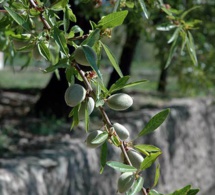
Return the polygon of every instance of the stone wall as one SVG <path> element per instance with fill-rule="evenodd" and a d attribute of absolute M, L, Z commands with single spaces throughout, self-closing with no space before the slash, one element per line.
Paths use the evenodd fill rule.
<path fill-rule="evenodd" d="M 136 139 L 135 143 L 142 144 L 152 144 L 161 148 L 163 153 L 159 160 L 161 167 L 161 175 L 157 189 L 163 193 L 169 193 L 188 184 L 192 184 L 193 188 L 200 188 L 201 192 L 198 195 L 215 194 L 215 120 L 215 106 L 213 101 L 209 99 L 180 99 L 172 101 L 166 105 L 158 108 L 142 109 L 138 111 L 122 112 L 117 114 L 110 111 L 110 117 L 113 121 L 121 123 L 125 125 L 133 135 L 137 134 L 144 126 L 149 119 L 163 108 L 171 107 L 171 114 L 163 125 L 153 133 L 143 138 Z M 107 167 L 102 175 L 99 174 L 99 150 L 89 149 L 85 149 L 85 137 L 82 131 L 78 131 L 71 138 L 67 136 L 63 137 L 59 142 L 49 146 L 48 148 L 33 153 L 29 152 L 21 155 L 0 159 L 0 194 L 3 195 L 111 195 L 116 194 L 116 183 L 119 173 Z M 146 188 L 152 185 L 154 174 L 154 169 L 153 167 L 144 173 Z M 116 148 L 109 146 L 108 160 L 118 160 L 120 151 Z"/>

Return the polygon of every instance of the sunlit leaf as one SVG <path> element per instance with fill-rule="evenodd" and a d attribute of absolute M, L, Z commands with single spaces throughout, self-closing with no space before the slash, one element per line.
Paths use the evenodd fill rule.
<path fill-rule="evenodd" d="M 152 153 L 144 159 L 144 160 L 141 164 L 140 169 L 143 170 L 144 170 L 150 167 L 155 161 L 158 157 L 159 156 L 163 153 L 160 151 L 161 152 Z"/>
<path fill-rule="evenodd" d="M 149 156 L 149 152 L 150 153 L 160 152 L 161 150 L 158 148 L 152 145 L 142 144 L 138 145 L 134 145 L 134 149 L 135 148 L 145 155 L 148 156 Z"/>
<path fill-rule="evenodd" d="M 128 11 L 126 10 L 123 11 L 115 12 L 107 15 L 102 18 L 98 23 L 97 27 L 102 29 L 111 28 L 121 25 L 123 22 L 128 13 Z"/>
<path fill-rule="evenodd" d="M 120 78 L 113 84 L 111 86 L 109 90 L 109 92 L 110 94 L 123 88 L 126 84 L 130 77 L 131 76 L 125 76 L 121 78 Z"/>

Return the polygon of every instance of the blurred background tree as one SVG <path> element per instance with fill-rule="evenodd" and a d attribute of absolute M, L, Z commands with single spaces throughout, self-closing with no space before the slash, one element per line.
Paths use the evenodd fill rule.
<path fill-rule="evenodd" d="M 146 8 L 151 8 L 147 18 L 143 11 L 144 7 L 137 1 L 124 0 L 118 1 L 97 1 L 77 0 L 75 1 L 70 1 L 71 6 L 77 18 L 77 24 L 83 29 L 77 29 L 77 33 L 83 32 L 87 34 L 91 26 L 87 20 L 96 21 L 103 15 L 113 9 L 127 9 L 130 11 L 125 23 L 122 27 L 116 29 L 112 34 L 117 53 L 116 55 L 120 66 L 124 75 L 129 75 L 136 67 L 143 72 L 149 68 L 153 71 L 158 73 L 156 77 L 154 73 L 156 85 L 155 88 L 164 94 L 168 92 L 167 88 L 169 84 L 168 79 L 173 77 L 177 78 L 177 83 L 181 91 L 191 95 L 201 93 L 208 94 L 213 90 L 214 78 L 213 76 L 215 67 L 214 62 L 214 32 L 215 34 L 214 22 L 215 2 L 211 0 L 181 1 L 167 2 L 157 1 L 147 1 Z M 63 98 L 60 94 L 64 92 L 67 86 L 67 82 L 65 78 L 64 70 L 59 69 L 58 75 L 53 73 L 48 84 L 41 92 L 40 98 L 33 108 L 33 112 L 38 115 L 42 114 L 45 115 L 50 113 L 59 117 L 68 115 L 68 111 Z M 1 13 L 1 24 L 0 31 L 1 35 L 0 42 L 0 49 L 5 52 L 5 58 L 8 64 L 16 66 L 16 55 L 22 58 L 23 54 L 18 54 L 12 49 L 11 40 L 5 34 L 5 28 L 4 13 Z M 192 33 L 195 41 L 196 57 L 199 63 L 195 63 L 195 55 L 192 57 L 192 51 L 186 51 L 186 44 L 190 43 L 184 36 L 190 34 L 185 31 L 187 30 Z M 107 86 L 109 86 L 118 79 L 118 75 L 114 70 L 108 79 Z M 31 59 L 31 54 L 26 54 L 30 57 L 23 63 L 23 67 L 27 66 Z M 174 40 L 185 49 L 181 51 L 181 47 L 174 47 Z M 157 2 L 159 2 L 164 5 L 164 9 L 160 9 Z M 175 31 L 181 27 L 182 30 L 176 35 Z M 44 1 L 47 5 L 50 1 Z M 181 18 L 185 12 L 187 15 Z M 106 65 L 105 61 L 101 63 Z M 189 12 L 184 11 L 191 9 Z M 168 68 L 164 67 L 168 64 Z M 61 13 L 58 14 L 61 18 Z M 133 9 L 134 5 L 136 9 Z"/>

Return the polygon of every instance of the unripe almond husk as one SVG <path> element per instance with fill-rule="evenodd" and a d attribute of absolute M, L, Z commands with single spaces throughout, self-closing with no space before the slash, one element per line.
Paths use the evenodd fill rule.
<path fill-rule="evenodd" d="M 132 149 L 131 149 L 127 151 L 128 156 L 132 164 L 132 166 L 138 169 L 140 169 L 141 163 L 142 163 L 144 159 L 143 156 L 136 151 Z"/>
<path fill-rule="evenodd" d="M 127 109 L 131 106 L 133 105 L 133 99 L 127 94 L 123 93 L 119 93 L 117 94 L 112 95 L 107 99 L 107 103 L 110 108 L 117 111 L 122 111 Z"/>
<path fill-rule="evenodd" d="M 119 177 L 118 182 L 118 190 L 120 193 L 124 193 L 125 192 L 131 188 L 134 182 L 135 178 L 134 174 L 130 172 L 126 172 L 124 173 Z"/>
<path fill-rule="evenodd" d="M 71 107 L 74 107 L 84 100 L 86 95 L 86 91 L 84 87 L 78 84 L 74 84 L 67 88 L 67 89 L 65 93 L 65 96 L 64 96 L 66 104 Z"/>
<path fill-rule="evenodd" d="M 114 123 L 113 126 L 117 134 L 121 140 L 126 140 L 129 136 L 130 135 L 128 130 L 122 125 L 118 123 Z"/>
<path fill-rule="evenodd" d="M 96 130 L 92 132 L 87 136 L 86 143 L 89 148 L 96 148 L 103 144 L 106 140 L 103 141 L 103 142 L 95 144 L 91 142 L 96 138 L 96 137 L 104 132 L 105 131 L 98 130 Z"/>
<path fill-rule="evenodd" d="M 79 112 L 79 120 L 83 120 L 85 117 L 85 108 L 87 105 L 88 115 L 89 115 L 93 112 L 95 104 L 95 102 L 93 98 L 91 97 L 89 97 L 86 101 L 82 102 L 81 105 Z"/>

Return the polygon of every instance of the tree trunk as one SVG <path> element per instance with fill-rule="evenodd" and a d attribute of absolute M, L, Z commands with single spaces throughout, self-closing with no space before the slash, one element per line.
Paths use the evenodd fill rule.
<path fill-rule="evenodd" d="M 158 84 L 157 91 L 163 93 L 167 92 L 166 91 L 167 81 L 168 73 L 168 69 L 164 69 L 162 66 L 161 70 Z"/>
<path fill-rule="evenodd" d="M 128 24 L 126 28 L 127 36 L 125 42 L 120 59 L 120 61 L 119 66 L 124 76 L 129 75 L 130 73 L 130 69 L 135 52 L 135 49 L 137 45 L 138 41 L 140 37 L 139 32 L 135 27 L 135 24 L 131 23 L 129 24 Z M 120 78 L 118 74 L 114 69 L 112 72 L 107 85 L 108 88 Z"/>

